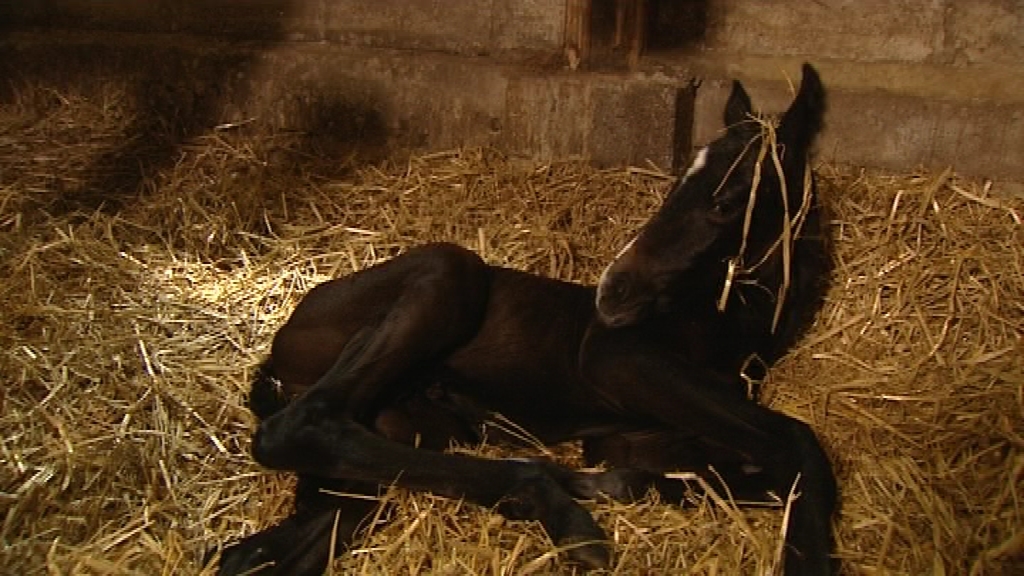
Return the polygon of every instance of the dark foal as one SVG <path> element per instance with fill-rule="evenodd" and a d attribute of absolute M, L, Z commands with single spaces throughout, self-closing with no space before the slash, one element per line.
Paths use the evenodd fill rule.
<path fill-rule="evenodd" d="M 321 574 L 329 560 L 332 529 L 342 550 L 373 505 L 365 500 L 325 494 L 320 487 L 373 496 L 387 483 L 461 499 L 492 508 L 510 518 L 538 520 L 570 559 L 590 568 L 608 566 L 611 553 L 604 533 L 577 500 L 604 496 L 624 500 L 656 488 L 664 498 L 682 502 L 687 490 L 700 490 L 664 473 L 689 472 L 720 488 L 723 481 L 737 500 L 765 502 L 795 493 L 786 529 L 785 574 L 830 574 L 831 520 L 838 494 L 830 464 L 811 428 L 749 399 L 745 378 L 771 363 L 788 349 L 819 307 L 829 267 L 806 156 L 822 122 L 825 94 L 815 69 L 805 64 L 801 89 L 776 126 L 754 118 L 746 91 L 736 82 L 725 109 L 726 132 L 703 150 L 651 220 L 606 270 L 597 287 L 578 285 L 488 265 L 470 251 L 446 243 L 420 247 L 373 268 L 317 286 L 301 302 L 274 339 L 271 355 L 254 383 L 249 405 L 263 421 L 253 438 L 253 455 L 261 465 L 300 473 L 295 513 L 285 521 L 224 550 L 220 574 L 236 574 L 265 564 L 262 574 Z M 547 444 L 581 439 L 585 458 L 606 472 L 577 472 L 542 460 L 487 459 L 441 452 L 452 441 L 473 442 L 492 415 L 501 414 Z"/>

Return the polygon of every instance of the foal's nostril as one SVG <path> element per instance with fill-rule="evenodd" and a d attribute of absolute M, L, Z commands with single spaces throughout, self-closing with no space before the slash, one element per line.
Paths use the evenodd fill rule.
<path fill-rule="evenodd" d="M 607 326 L 615 327 L 627 324 L 632 321 L 632 307 L 629 300 L 631 291 L 630 282 L 624 282 L 621 273 L 613 276 L 608 276 L 600 286 L 598 292 L 597 307 L 600 318 Z"/>
<path fill-rule="evenodd" d="M 620 304 L 628 298 L 630 291 L 630 283 L 624 273 L 620 272 L 616 272 L 607 276 L 601 286 L 601 296 L 607 303 L 614 304 Z"/>
<path fill-rule="evenodd" d="M 632 283 L 621 275 L 616 276 L 612 285 L 612 296 L 619 301 L 625 301 L 630 297 Z"/>

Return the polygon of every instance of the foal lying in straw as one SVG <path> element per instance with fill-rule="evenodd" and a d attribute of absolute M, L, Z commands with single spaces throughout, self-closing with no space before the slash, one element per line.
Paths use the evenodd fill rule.
<path fill-rule="evenodd" d="M 777 125 L 754 116 L 746 91 L 736 82 L 725 109 L 726 132 L 702 150 L 659 210 L 607 268 L 596 287 L 563 282 L 486 264 L 471 251 L 447 243 L 418 247 L 381 265 L 314 287 L 275 336 L 270 356 L 253 384 L 250 406 L 262 422 L 253 438 L 253 457 L 266 467 L 300 473 L 295 514 L 224 551 L 220 574 L 238 574 L 263 566 L 261 573 L 313 575 L 323 571 L 332 554 L 341 552 L 375 504 L 359 495 L 375 496 L 382 484 L 421 490 L 490 507 L 509 518 L 537 520 L 570 559 L 592 569 L 609 566 L 611 552 L 604 532 L 577 500 L 604 497 L 628 500 L 655 488 L 666 501 L 682 502 L 687 491 L 726 490 L 739 502 L 764 502 L 789 496 L 782 557 L 786 574 L 830 574 L 831 518 L 836 502 L 836 487 L 830 464 L 810 427 L 754 402 L 746 385 L 792 345 L 819 306 L 828 268 L 807 154 L 822 122 L 825 93 L 815 69 L 805 64 L 800 91 Z M 492 459 L 441 452 L 452 442 L 478 442 L 481 428 L 498 414 L 547 445 L 581 439 L 587 464 L 607 467 L 601 472 L 576 471 L 542 460 Z"/>

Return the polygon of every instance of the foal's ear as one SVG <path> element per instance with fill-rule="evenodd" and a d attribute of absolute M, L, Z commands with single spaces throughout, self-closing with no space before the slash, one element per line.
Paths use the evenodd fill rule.
<path fill-rule="evenodd" d="M 780 139 L 789 147 L 802 150 L 806 149 L 822 127 L 824 111 L 826 106 L 824 89 L 817 71 L 811 65 L 804 63 L 802 70 L 802 79 L 800 88 L 792 104 L 782 117 L 778 131 Z"/>
<path fill-rule="evenodd" d="M 749 118 L 753 111 L 750 98 L 743 86 L 739 81 L 734 81 L 732 90 L 725 106 L 724 121 L 726 128 L 731 131 L 741 127 L 751 118 Z"/>

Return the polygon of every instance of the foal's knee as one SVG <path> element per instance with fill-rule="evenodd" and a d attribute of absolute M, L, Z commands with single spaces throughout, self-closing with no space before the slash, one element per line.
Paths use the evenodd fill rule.
<path fill-rule="evenodd" d="M 334 454 L 345 449 L 346 426 L 352 424 L 338 413 L 330 402 L 314 394 L 308 394 L 291 403 L 261 423 L 253 435 L 252 444 L 253 458 L 263 466 L 273 469 L 299 471 L 317 471 Z"/>
<path fill-rule="evenodd" d="M 282 409 L 287 405 L 288 400 L 283 391 L 281 383 L 274 375 L 271 360 L 267 360 L 258 368 L 252 382 L 248 399 L 248 406 L 252 413 L 260 420 L 265 420 Z"/>

